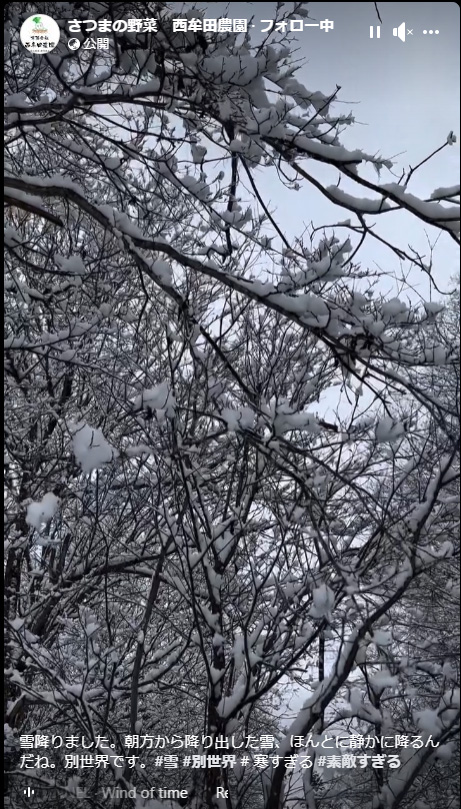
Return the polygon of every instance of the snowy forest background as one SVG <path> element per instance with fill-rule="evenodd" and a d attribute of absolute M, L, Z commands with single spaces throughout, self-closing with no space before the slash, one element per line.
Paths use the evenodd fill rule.
<path fill-rule="evenodd" d="M 180 15 L 165 3 L 42 3 L 39 10 L 65 27 L 70 19 L 158 18 L 158 33 L 119 33 L 112 51 L 68 51 L 64 41 L 48 56 L 33 57 L 19 45 L 18 29 L 36 5 L 16 1 L 5 5 L 5 436 L 6 806 L 103 808 L 102 786 L 185 788 L 189 809 L 458 809 L 459 643 L 459 280 L 439 290 L 432 259 L 436 243 L 459 244 L 459 185 L 412 193 L 415 175 L 457 143 L 451 132 L 415 165 L 342 147 L 342 133 L 354 127 L 353 117 L 338 110 L 339 91 L 329 96 L 302 85 L 290 35 L 271 31 L 256 41 L 246 34 L 173 33 L 171 20 Z M 281 761 L 243 769 L 163 769 L 155 766 L 156 750 L 141 749 L 137 768 L 65 770 L 63 749 L 46 750 L 56 769 L 22 769 L 20 735 L 106 737 L 117 754 L 128 756 L 127 735 L 274 736 Z M 400 769 L 287 769 L 285 757 L 302 751 L 292 738 L 311 735 L 313 739 L 350 734 L 431 738 L 439 746 L 399 748 Z M 309 224 L 292 240 L 260 188 L 266 174 L 290 196 L 293 210 L 320 196 L 333 204 L 337 215 L 320 229 Z M 428 238 L 424 256 L 408 244 L 404 228 L 391 241 L 380 225 L 400 209 Z M 117 805 L 144 809 L 177 806 L 167 801 L 126 797 Z M 309 4 L 280 3 L 276 19 L 304 18 Z M 362 263 L 362 250 L 385 249 L 391 265 Z M 320 163 L 332 170 L 331 185 L 315 179 Z M 304 695 L 289 721 L 284 706 L 297 693 Z M 188 2 L 188 18 L 201 18 L 200 10 Z M 215 798 L 218 785 L 229 789 L 229 798 Z"/>

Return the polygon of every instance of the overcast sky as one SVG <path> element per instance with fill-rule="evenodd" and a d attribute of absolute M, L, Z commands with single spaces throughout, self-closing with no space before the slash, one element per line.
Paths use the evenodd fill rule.
<path fill-rule="evenodd" d="M 343 113 L 352 112 L 357 123 L 342 135 L 343 145 L 396 159 L 395 178 L 386 171 L 382 173 L 381 183 L 396 181 L 403 170 L 418 163 L 444 142 L 452 129 L 459 138 L 459 13 L 459 6 L 455 2 L 419 3 L 378 2 L 382 25 L 379 22 L 373 2 L 312 2 L 307 5 L 312 23 L 327 19 L 334 21 L 334 29 L 327 32 L 311 27 L 296 35 L 299 49 L 297 56 L 306 61 L 297 76 L 308 89 L 329 95 L 340 85 L 339 102 L 332 110 Z M 264 181 L 264 192 L 279 209 L 279 219 L 292 237 L 312 220 L 318 225 L 334 222 L 335 209 L 317 193 L 294 195 L 274 181 Z M 454 146 L 448 147 L 414 175 L 408 191 L 426 198 L 436 188 L 459 183 L 459 141 Z M 423 226 L 404 213 L 380 219 L 380 232 L 427 253 L 427 244 Z M 438 243 L 434 256 L 434 269 L 437 281 L 445 290 L 459 262 L 456 246 L 444 235 Z M 254 16 L 255 36 L 262 26 L 259 21 L 273 18 L 275 3 L 231 3 L 227 15 L 235 18 Z M 399 265 L 395 257 L 370 242 L 361 253 L 362 261 L 399 271 Z M 406 23 L 405 43 L 393 35 L 393 29 L 402 23 Z M 218 16 L 226 4 L 214 3 L 208 7 L 209 16 Z M 335 211 L 338 219 L 348 218 L 346 213 Z M 317 166 L 316 176 L 322 180 L 322 167 Z M 330 184 L 333 175 L 324 173 L 325 180 Z M 425 295 L 429 291 L 421 284 L 419 291 Z M 376 28 L 380 24 L 380 38 L 376 38 Z M 374 38 L 370 39 L 370 26 L 374 27 Z"/>

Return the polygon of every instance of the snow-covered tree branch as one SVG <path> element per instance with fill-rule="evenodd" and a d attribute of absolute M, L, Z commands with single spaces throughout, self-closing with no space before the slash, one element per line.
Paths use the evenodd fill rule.
<path fill-rule="evenodd" d="M 459 722 L 459 649 L 454 637 L 459 589 L 459 298 L 436 294 L 432 260 L 381 228 L 384 221 L 404 215 L 433 238 L 459 243 L 459 186 L 430 189 L 420 198 L 411 189 L 420 164 L 406 171 L 386 157 L 343 147 L 342 136 L 355 119 L 337 112 L 341 88 L 309 89 L 298 81 L 290 36 L 276 31 L 260 41 L 247 34 L 173 31 L 177 11 L 167 3 L 41 3 L 64 32 L 75 19 L 158 19 L 158 31 L 120 33 L 113 50 L 69 52 L 63 40 L 50 55 L 35 57 L 19 46 L 18 28 L 36 6 L 12 1 L 5 11 L 5 426 L 6 766 L 10 806 L 26 806 L 23 784 L 46 791 L 48 808 L 82 806 L 105 807 L 102 788 L 154 789 L 151 800 L 125 798 L 123 806 L 150 809 L 174 806 L 160 795 L 161 786 L 186 791 L 188 809 L 398 809 L 454 809 L 459 793 L 452 774 Z M 431 746 L 403 748 L 400 768 L 352 770 L 328 777 L 312 744 L 302 748 L 316 765 L 290 774 L 287 760 L 301 748 L 296 739 L 363 733 L 381 737 L 421 735 Z M 257 767 L 160 768 L 155 758 L 177 756 L 176 746 L 135 749 L 135 739 L 147 735 L 189 738 L 187 754 L 238 754 L 242 739 L 271 734 L 278 754 Z M 93 769 L 66 768 L 66 755 L 86 753 L 79 745 L 46 748 L 52 768 L 23 769 L 19 738 L 26 735 L 88 738 L 107 764 Z M 264 191 L 269 181 L 291 191 L 293 207 L 328 200 L 332 219 L 321 228 L 311 225 L 293 239 Z M 378 245 L 387 252 L 390 270 L 362 263 L 363 249 Z M 305 3 L 277 4 L 277 19 L 306 16 Z M 306 697 L 290 724 L 283 713 L 287 693 Z M 455 143 L 451 132 L 445 144 L 434 144 L 432 160 Z M 113 759 L 137 754 L 138 764 L 120 768 Z M 201 19 L 201 9 L 188 2 L 182 14 Z M 268 751 L 255 747 L 245 751 L 252 760 Z M 392 268 L 396 256 L 404 269 L 399 279 Z M 195 739 L 209 739 L 205 752 Z"/>

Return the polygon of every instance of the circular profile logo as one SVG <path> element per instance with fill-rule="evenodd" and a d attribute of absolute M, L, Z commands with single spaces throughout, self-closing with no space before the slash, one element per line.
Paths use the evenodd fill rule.
<path fill-rule="evenodd" d="M 20 39 L 23 46 L 30 52 L 36 54 L 45 54 L 50 52 L 58 45 L 60 37 L 60 30 L 58 25 L 50 16 L 37 14 L 26 19 L 22 25 L 20 31 Z"/>

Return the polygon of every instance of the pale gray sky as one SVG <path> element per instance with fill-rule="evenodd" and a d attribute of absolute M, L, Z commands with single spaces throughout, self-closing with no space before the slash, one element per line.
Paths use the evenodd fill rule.
<path fill-rule="evenodd" d="M 378 19 L 373 2 L 313 2 L 306 5 L 312 22 L 328 19 L 334 21 L 334 30 L 326 32 L 312 26 L 295 35 L 298 43 L 297 57 L 305 61 L 297 77 L 308 89 L 329 95 L 340 85 L 339 102 L 332 110 L 355 115 L 356 124 L 342 135 L 343 145 L 395 159 L 395 178 L 385 170 L 381 179 L 383 183 L 396 181 L 403 170 L 415 165 L 444 143 L 451 129 L 458 137 L 458 143 L 444 150 L 415 174 L 408 191 L 426 199 L 434 189 L 459 183 L 459 53 L 459 6 L 453 2 L 378 2 L 382 25 Z M 291 238 L 312 220 L 317 226 L 348 218 L 347 212 L 337 210 L 316 192 L 302 192 L 298 195 L 284 189 L 279 182 L 266 171 L 260 171 L 260 183 L 266 199 L 279 209 L 278 220 Z M 257 38 L 261 28 L 268 27 L 259 21 L 274 18 L 275 3 L 230 2 L 224 3 L 200 4 L 210 17 L 254 18 L 252 32 Z M 384 236 L 427 253 L 427 240 L 422 226 L 404 212 L 380 218 L 380 231 Z M 438 243 L 434 256 L 434 269 L 437 282 L 445 289 L 459 262 L 456 246 L 444 234 Z M 373 266 L 376 262 L 390 270 L 399 271 L 398 260 L 389 252 L 370 242 L 361 252 L 362 263 Z M 318 164 L 314 176 L 330 184 L 337 177 Z M 405 36 L 405 43 L 393 35 L 393 28 L 403 23 L 413 34 Z M 370 26 L 380 25 L 380 38 L 370 38 Z M 417 290 L 424 295 L 428 294 L 428 286 L 420 285 Z M 424 34 L 423 30 L 438 30 L 439 34 Z M 352 186 L 343 183 L 344 190 L 353 191 Z M 428 229 L 429 238 L 438 235 Z"/>

